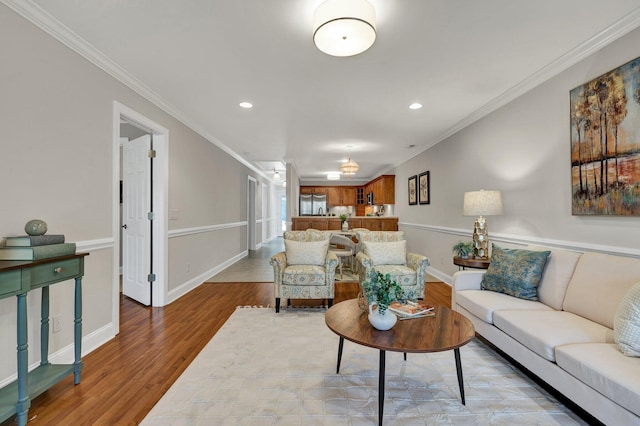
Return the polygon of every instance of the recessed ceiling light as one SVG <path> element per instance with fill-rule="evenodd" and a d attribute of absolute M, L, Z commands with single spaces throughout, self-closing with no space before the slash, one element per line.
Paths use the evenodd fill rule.
<path fill-rule="evenodd" d="M 421 104 L 416 102 L 409 105 L 409 109 L 413 110 L 417 110 L 422 108 L 424 106 Z"/>
<path fill-rule="evenodd" d="M 242 108 L 249 109 L 253 107 L 253 104 L 249 102 L 243 101 L 245 102 L 240 102 L 239 105 Z"/>

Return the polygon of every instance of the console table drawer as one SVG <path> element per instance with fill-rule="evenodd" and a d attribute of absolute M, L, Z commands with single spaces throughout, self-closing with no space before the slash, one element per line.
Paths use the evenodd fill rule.
<path fill-rule="evenodd" d="M 14 271 L 10 271 L 4 272 L 0 274 L 0 297 L 7 296 L 20 293 L 21 287 L 21 270 L 16 270 Z"/>
<path fill-rule="evenodd" d="M 35 288 L 76 277 L 80 275 L 80 260 L 76 258 L 77 259 L 69 259 L 33 267 L 28 271 L 31 275 L 31 288 Z"/>

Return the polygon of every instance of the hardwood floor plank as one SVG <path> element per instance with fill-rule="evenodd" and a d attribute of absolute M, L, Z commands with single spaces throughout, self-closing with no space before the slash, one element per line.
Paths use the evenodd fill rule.
<path fill-rule="evenodd" d="M 121 297 L 121 329 L 119 335 L 83 358 L 85 366 L 80 384 L 74 386 L 72 377 L 65 379 L 32 401 L 29 413 L 29 425 L 135 425 L 140 422 L 232 314 L 237 306 L 274 306 L 273 283 L 213 283 L 203 284 L 173 303 L 163 308 L 146 308 L 125 297 Z M 425 300 L 432 304 L 450 306 L 451 288 L 443 283 L 427 283 Z M 359 289 L 358 283 L 336 283 L 335 303 L 356 297 Z M 0 424 L 4 426 L 17 424 L 15 417 Z"/>

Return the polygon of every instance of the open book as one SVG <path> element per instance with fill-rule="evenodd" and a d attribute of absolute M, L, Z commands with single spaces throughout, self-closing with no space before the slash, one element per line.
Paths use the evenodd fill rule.
<path fill-rule="evenodd" d="M 427 316 L 431 316 L 435 314 L 433 311 L 434 307 L 425 303 L 420 301 L 416 302 L 407 301 L 406 303 L 401 303 L 396 301 L 391 303 L 388 308 L 390 311 L 394 312 L 397 316 L 402 317 L 409 318 Z"/>

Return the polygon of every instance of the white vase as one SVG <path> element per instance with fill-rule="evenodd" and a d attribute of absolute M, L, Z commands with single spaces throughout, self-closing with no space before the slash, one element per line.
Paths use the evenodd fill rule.
<path fill-rule="evenodd" d="M 397 319 L 396 315 L 387 309 L 383 315 L 380 315 L 377 304 L 374 309 L 374 305 L 373 303 L 369 305 L 369 311 L 368 318 L 373 327 L 379 330 L 388 330 L 392 328 L 396 323 Z"/>
<path fill-rule="evenodd" d="M 348 231 L 348 223 L 347 221 L 343 221 L 341 225 L 341 230 L 344 232 Z"/>

